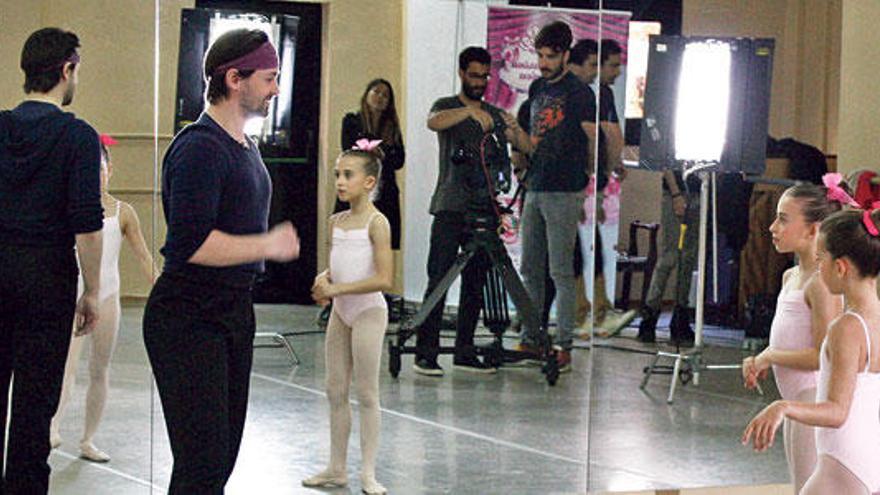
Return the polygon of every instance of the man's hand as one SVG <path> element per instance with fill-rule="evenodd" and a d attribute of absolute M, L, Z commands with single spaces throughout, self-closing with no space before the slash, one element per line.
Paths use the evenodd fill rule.
<path fill-rule="evenodd" d="M 75 316 L 75 329 L 74 333 L 77 337 L 86 335 L 92 332 L 95 328 L 99 318 L 98 309 L 98 296 L 96 291 L 89 291 L 83 293 L 76 305 Z"/>
<path fill-rule="evenodd" d="M 270 239 L 270 246 L 266 258 L 275 261 L 286 262 L 298 258 L 300 251 L 300 241 L 296 230 L 290 221 L 285 221 L 272 228 L 268 234 Z"/>
<path fill-rule="evenodd" d="M 678 196 L 674 196 L 672 200 L 674 213 L 677 217 L 684 218 L 687 207 L 687 202 L 683 196 L 679 194 Z"/>
<path fill-rule="evenodd" d="M 507 140 L 519 151 L 527 154 L 533 152 L 533 146 L 528 134 L 525 130 L 521 128 L 516 117 L 507 112 L 502 112 L 502 118 L 506 126 L 504 133 Z"/>
<path fill-rule="evenodd" d="M 513 115 L 508 112 L 502 112 L 502 118 L 506 126 L 508 131 L 515 133 L 519 132 L 520 128 L 517 118 Z"/>
<path fill-rule="evenodd" d="M 470 117 L 478 122 L 481 126 L 484 132 L 490 132 L 494 127 L 494 120 L 490 114 L 480 108 L 470 107 Z"/>

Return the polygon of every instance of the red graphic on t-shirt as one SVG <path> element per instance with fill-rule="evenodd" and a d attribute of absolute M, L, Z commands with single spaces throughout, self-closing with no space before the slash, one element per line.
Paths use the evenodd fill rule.
<path fill-rule="evenodd" d="M 560 98 L 547 98 L 540 102 L 540 110 L 537 111 L 533 119 L 533 141 L 538 142 L 549 132 L 556 128 L 563 122 L 565 117 L 564 106 L 564 99 Z"/>

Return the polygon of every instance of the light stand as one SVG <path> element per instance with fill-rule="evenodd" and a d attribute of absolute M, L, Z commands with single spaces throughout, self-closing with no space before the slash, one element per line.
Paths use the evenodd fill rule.
<path fill-rule="evenodd" d="M 666 403 L 673 403 L 678 380 L 685 384 L 693 377 L 694 385 L 698 385 L 702 371 L 739 369 L 742 365 L 709 365 L 703 357 L 703 338 L 705 303 L 708 218 L 711 183 L 713 192 L 712 198 L 716 200 L 715 173 L 719 169 L 726 139 L 730 92 L 731 48 L 729 44 L 714 42 L 698 42 L 686 45 L 680 71 L 675 123 L 675 162 L 682 167 L 684 181 L 695 172 L 700 179 L 700 203 L 697 270 L 698 275 L 695 323 L 695 340 L 693 349 L 684 351 L 679 348 L 674 352 L 658 351 L 650 366 L 646 367 L 640 388 L 644 390 L 652 374 L 672 374 Z M 717 300 L 717 224 L 713 209 L 713 225 L 715 245 L 713 252 L 716 268 L 714 274 L 715 296 Z M 661 358 L 674 359 L 673 366 L 658 364 Z"/>
<path fill-rule="evenodd" d="M 695 341 L 693 350 L 671 352 L 661 351 L 657 352 L 650 366 L 646 367 L 640 388 L 644 390 L 652 374 L 671 374 L 667 403 L 672 404 L 679 379 L 684 385 L 692 378 L 695 386 L 699 385 L 701 371 L 741 369 L 741 364 L 727 364 L 711 365 L 706 362 L 703 355 L 703 337 L 705 304 L 708 213 L 710 197 L 710 182 L 714 186 L 715 171 L 709 171 L 715 164 L 699 164 L 697 173 L 700 179 L 700 222 L 698 238 L 698 251 L 697 268 L 698 276 L 695 318 Z M 671 368 L 667 365 L 658 365 L 660 358 L 674 359 L 674 363 Z M 715 292 L 717 298 L 717 265 L 716 267 Z M 714 187 L 712 197 L 718 192 Z M 713 239 L 717 241 L 717 236 L 713 234 Z M 714 244 L 717 252 L 717 242 Z"/>

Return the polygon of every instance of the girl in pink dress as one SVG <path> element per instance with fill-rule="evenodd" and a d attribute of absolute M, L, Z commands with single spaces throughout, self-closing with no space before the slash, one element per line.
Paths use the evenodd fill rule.
<path fill-rule="evenodd" d="M 817 387 L 820 349 L 829 323 L 841 313 L 843 305 L 842 297 L 832 295 L 818 274 L 817 241 L 820 224 L 826 217 L 842 208 L 842 203 L 828 191 L 837 186 L 832 179 L 826 187 L 809 184 L 795 186 L 785 191 L 778 203 L 776 220 L 769 226 L 775 248 L 782 253 L 795 253 L 798 264 L 785 272 L 771 329 L 769 347 L 757 356 L 746 358 L 743 363 L 743 376 L 746 388 L 754 388 L 760 378 L 766 376 L 767 370 L 772 367 L 778 390 L 784 400 L 810 402 L 815 400 Z M 816 464 L 815 433 L 811 426 L 785 419 L 783 427 L 784 448 L 795 493 L 798 493 L 812 473 Z"/>
<path fill-rule="evenodd" d="M 814 471 L 801 490 L 801 495 L 836 494 L 844 495 L 853 494 L 866 495 L 880 490 L 880 470 L 877 465 L 880 454 L 880 335 L 880 300 L 877 295 L 877 278 L 880 271 L 880 212 L 851 210 L 837 213 L 824 221 L 819 234 L 818 251 L 820 276 L 831 293 L 844 295 L 847 311 L 832 321 L 821 347 L 817 396 L 815 401 L 778 400 L 766 408 L 747 426 L 742 439 L 746 445 L 753 437 L 755 449 L 761 451 L 771 446 L 778 427 L 785 419 L 816 427 L 816 444 L 818 459 Z"/>
<path fill-rule="evenodd" d="M 317 276 L 312 291 L 313 298 L 320 304 L 326 304 L 332 299 L 333 307 L 328 324 L 325 346 L 326 385 L 330 408 L 330 463 L 324 471 L 302 481 L 306 487 L 341 487 L 347 485 L 346 456 L 351 426 L 351 408 L 349 400 L 349 390 L 353 374 L 359 407 L 362 460 L 361 476 L 362 492 L 369 495 L 383 494 L 387 491 L 374 477 L 380 430 L 379 387 L 379 369 L 387 321 L 387 307 L 382 292 L 391 290 L 393 282 L 393 263 L 389 222 L 375 207 L 371 199 L 382 171 L 378 154 L 378 141 L 357 141 L 354 149 L 342 153 L 336 163 L 336 187 L 339 200 L 350 203 L 351 209 L 330 216 L 329 228 L 333 238 L 329 256 L 330 268 Z"/>

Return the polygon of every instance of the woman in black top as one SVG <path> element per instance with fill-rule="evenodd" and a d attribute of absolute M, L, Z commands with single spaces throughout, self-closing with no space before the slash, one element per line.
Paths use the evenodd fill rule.
<path fill-rule="evenodd" d="M 359 111 L 346 114 L 342 123 L 341 142 L 342 150 L 351 149 L 357 140 L 362 138 L 383 140 L 379 148 L 383 151 L 382 168 L 378 196 L 374 202 L 376 206 L 387 218 L 391 227 L 391 235 L 392 249 L 396 250 L 400 249 L 401 221 L 399 198 L 399 189 L 396 182 L 395 172 L 403 167 L 405 159 L 405 151 L 391 83 L 384 79 L 375 79 L 368 84 L 361 99 Z M 347 204 L 337 200 L 335 211 L 340 211 L 348 208 Z"/>

